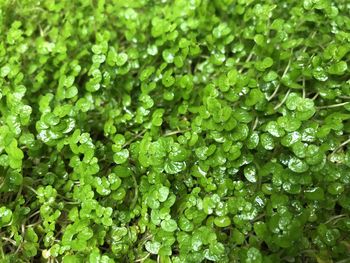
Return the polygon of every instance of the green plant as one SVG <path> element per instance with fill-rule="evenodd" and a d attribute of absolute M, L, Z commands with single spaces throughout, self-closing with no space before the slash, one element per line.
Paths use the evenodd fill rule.
<path fill-rule="evenodd" d="M 122 1 L 115 0 L 41 1 L 0 0 L 0 165 L 0 262 L 62 262 L 67 263 L 90 262 L 189 262 L 345 262 L 350 256 L 350 87 L 348 64 L 350 57 L 350 21 L 347 0 L 262 1 L 248 0 L 144 0 Z"/>

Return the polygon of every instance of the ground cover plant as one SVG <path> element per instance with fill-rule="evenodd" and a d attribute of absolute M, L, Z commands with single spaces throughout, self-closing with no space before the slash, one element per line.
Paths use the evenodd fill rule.
<path fill-rule="evenodd" d="M 348 0 L 265 0 L 134 0 L 130 1 L 112 0 L 0 0 L 0 262 L 61 262 L 65 263 L 156 262 L 168 263 L 229 262 L 261 263 L 266 262 L 350 262 L 350 84 L 348 67 L 350 56 L 350 21 Z"/>

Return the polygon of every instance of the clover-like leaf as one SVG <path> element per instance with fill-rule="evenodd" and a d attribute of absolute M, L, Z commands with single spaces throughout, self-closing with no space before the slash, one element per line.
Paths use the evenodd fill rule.
<path fill-rule="evenodd" d="M 102 1 L 28 1 L 1 1 L 0 78 L 0 262 L 170 262 L 342 262 L 349 258 L 350 128 L 349 34 L 348 1 L 341 0 L 265 1 L 250 0 Z"/>
<path fill-rule="evenodd" d="M 114 162 L 118 164 L 121 164 L 126 162 L 129 156 L 129 151 L 127 149 L 123 149 L 118 152 L 114 153 L 113 158 Z"/>
<path fill-rule="evenodd" d="M 302 173 L 307 171 L 309 167 L 304 161 L 299 159 L 295 157 L 292 157 L 288 162 L 288 167 L 294 172 L 298 173 Z"/>
<path fill-rule="evenodd" d="M 163 220 L 161 223 L 161 227 L 164 231 L 169 232 L 174 232 L 177 228 L 177 224 L 175 220 L 171 219 L 166 219 L 168 220 Z"/>
<path fill-rule="evenodd" d="M 125 53 L 124 52 L 117 54 L 117 55 L 115 59 L 116 65 L 118 66 L 122 66 L 126 63 L 128 59 L 128 55 Z"/>
<path fill-rule="evenodd" d="M 338 62 L 332 65 L 328 68 L 328 73 L 334 75 L 343 75 L 347 69 L 348 67 L 347 68 L 347 63 L 345 61 L 342 61 Z"/>

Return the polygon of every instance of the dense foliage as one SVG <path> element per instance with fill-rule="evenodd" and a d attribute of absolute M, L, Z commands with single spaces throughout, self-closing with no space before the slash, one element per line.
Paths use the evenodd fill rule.
<path fill-rule="evenodd" d="M 265 0 L 76 0 L 0 0 L 0 262 L 62 262 L 66 263 L 149 262 L 175 263 L 224 262 L 346 262 L 350 255 L 350 85 L 348 64 L 350 59 L 350 21 L 348 0 Z"/>

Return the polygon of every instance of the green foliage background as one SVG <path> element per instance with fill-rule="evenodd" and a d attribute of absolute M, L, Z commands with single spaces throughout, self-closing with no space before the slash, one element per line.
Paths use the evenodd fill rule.
<path fill-rule="evenodd" d="M 350 86 L 348 65 L 350 56 L 350 21 L 348 0 L 265 0 L 91 0 L 0 0 L 0 262 L 60 262 L 69 263 L 146 262 L 178 263 L 219 262 L 347 262 L 350 257 Z"/>

